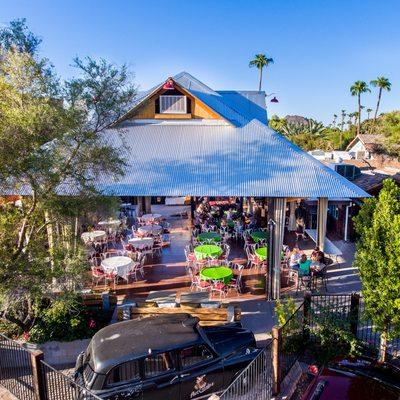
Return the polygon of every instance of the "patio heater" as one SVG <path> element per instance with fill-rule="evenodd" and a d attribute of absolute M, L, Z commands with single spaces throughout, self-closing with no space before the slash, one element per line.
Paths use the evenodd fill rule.
<path fill-rule="evenodd" d="M 273 266 L 274 257 L 273 240 L 274 230 L 276 225 L 275 221 L 273 219 L 269 219 L 268 224 L 267 222 L 268 227 L 269 237 L 268 261 L 268 270 L 266 282 L 266 299 L 269 300 L 274 300 L 274 299 L 272 283 L 273 276 L 272 278 Z"/>

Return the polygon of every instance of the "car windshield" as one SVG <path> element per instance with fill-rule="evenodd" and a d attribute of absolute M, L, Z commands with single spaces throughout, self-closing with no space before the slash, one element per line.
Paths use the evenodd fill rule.
<path fill-rule="evenodd" d="M 86 385 L 90 384 L 93 379 L 95 373 L 91 365 L 91 356 L 90 352 L 87 351 L 84 356 L 83 363 L 83 377 L 85 384 Z"/>

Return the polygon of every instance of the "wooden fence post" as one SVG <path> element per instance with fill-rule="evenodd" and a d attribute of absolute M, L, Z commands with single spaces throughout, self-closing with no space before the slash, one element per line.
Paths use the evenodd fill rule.
<path fill-rule="evenodd" d="M 357 337 L 358 321 L 359 313 L 360 295 L 357 293 L 353 293 L 351 294 L 350 313 L 349 312 L 350 320 L 350 329 L 353 335 Z"/>
<path fill-rule="evenodd" d="M 36 400 L 46 400 L 45 380 L 43 374 L 43 370 L 41 362 L 44 358 L 43 352 L 39 350 L 30 351 L 31 362 L 32 368 L 32 379 L 35 397 Z"/>
<path fill-rule="evenodd" d="M 273 338 L 272 347 L 272 355 L 273 377 L 273 394 L 275 395 L 279 393 L 280 389 L 280 374 L 281 370 L 280 361 L 280 355 L 281 337 L 282 335 L 280 326 L 274 326 L 272 329 L 272 340 Z"/>

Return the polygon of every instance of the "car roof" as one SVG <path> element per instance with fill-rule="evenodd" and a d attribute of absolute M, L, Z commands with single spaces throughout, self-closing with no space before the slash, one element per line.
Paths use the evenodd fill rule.
<path fill-rule="evenodd" d="M 138 320 L 130 320 L 110 325 L 102 329 L 95 334 L 92 339 L 89 346 L 91 363 L 94 370 L 99 373 L 106 373 L 113 367 L 121 363 L 125 362 L 157 352 L 171 350 L 179 346 L 195 343 L 201 338 L 197 328 L 198 319 L 186 314 L 178 314 L 176 315 L 161 315 L 148 317 Z"/>

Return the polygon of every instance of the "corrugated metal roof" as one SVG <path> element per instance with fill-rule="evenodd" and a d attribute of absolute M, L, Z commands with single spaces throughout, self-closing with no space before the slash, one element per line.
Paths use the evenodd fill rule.
<path fill-rule="evenodd" d="M 368 197 L 367 193 L 312 157 L 271 129 L 255 119 L 240 128 L 225 124 L 213 125 L 177 122 L 145 124 L 127 120 L 117 129 L 108 130 L 105 135 L 112 145 L 124 147 L 128 165 L 125 176 L 117 182 L 109 182 L 106 176 L 99 184 L 99 188 L 109 195 L 130 196 L 182 196 L 186 195 L 203 196 L 239 196 L 296 197 L 313 198 L 317 197 L 342 198 Z"/>
<path fill-rule="evenodd" d="M 267 114 L 265 100 L 265 91 L 216 91 L 223 96 L 223 101 L 236 111 L 240 112 L 245 113 L 246 118 L 250 120 L 256 119 L 265 124 L 268 124 L 267 118 Z"/>

